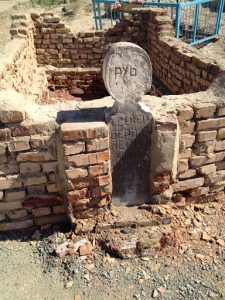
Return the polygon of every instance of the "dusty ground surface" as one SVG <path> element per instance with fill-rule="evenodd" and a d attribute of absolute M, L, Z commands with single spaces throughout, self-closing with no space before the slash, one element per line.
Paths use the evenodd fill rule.
<path fill-rule="evenodd" d="M 136 209 L 137 215 L 130 211 L 131 220 L 138 219 L 144 213 L 145 219 L 151 215 L 162 217 L 172 216 L 172 223 L 167 225 L 171 228 L 170 234 L 161 241 L 161 249 L 154 256 L 123 260 L 110 256 L 98 247 L 98 239 L 103 233 L 84 235 L 91 240 L 95 237 L 95 246 L 92 252 L 87 256 L 71 255 L 63 263 L 55 254 L 56 247 L 69 238 L 73 233 L 67 229 L 67 234 L 61 232 L 36 234 L 36 240 L 27 233 L 8 235 L 1 235 L 0 248 L 0 281 L 1 299 L 38 299 L 77 299 L 116 299 L 120 300 L 127 299 L 188 299 L 192 300 L 225 299 L 225 203 L 190 205 L 186 207 L 153 206 L 149 211 Z M 113 217 L 125 210 L 113 211 Z M 128 230 L 123 229 L 123 234 L 127 236 Z M 127 217 L 124 217 L 118 221 L 125 221 Z"/>

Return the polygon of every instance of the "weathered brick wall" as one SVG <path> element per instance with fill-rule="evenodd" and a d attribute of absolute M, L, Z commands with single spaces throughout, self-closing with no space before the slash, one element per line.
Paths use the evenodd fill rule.
<path fill-rule="evenodd" d="M 206 90 L 221 71 L 220 67 L 215 62 L 200 54 L 196 48 L 190 46 L 178 39 L 174 38 L 174 32 L 171 19 L 169 16 L 167 11 L 160 9 L 149 9 L 148 36 L 148 52 L 152 61 L 154 77 L 159 81 L 157 85 L 164 89 L 167 94 L 181 94 L 202 91 Z"/>
<path fill-rule="evenodd" d="M 1 126 L 0 133 L 0 231 L 12 230 L 30 228 L 51 223 L 57 223 L 65 220 L 63 201 L 60 192 L 61 188 L 59 184 L 58 175 L 58 165 L 56 151 L 55 129 L 44 130 L 43 126 L 34 125 L 26 126 L 21 125 L 25 118 L 25 114 L 11 110 L 0 115 L 0 122 Z"/>
<path fill-rule="evenodd" d="M 215 104 L 199 104 L 192 107 L 187 107 L 180 111 L 178 117 L 181 129 L 180 146 L 180 151 L 178 165 L 178 174 L 179 182 L 173 184 L 173 189 L 177 196 L 184 193 L 187 202 L 193 202 L 195 203 L 221 200 L 224 196 L 225 178 L 225 140 L 225 107 L 216 106 Z"/>
<path fill-rule="evenodd" d="M 62 178 L 64 178 L 64 197 L 67 201 L 67 206 L 69 210 L 71 220 L 74 222 L 74 219 L 92 218 L 98 215 L 101 208 L 106 207 L 111 201 L 111 188 L 112 190 L 110 167 L 108 126 L 103 122 L 82 122 L 80 123 L 63 123 L 60 127 L 61 146 L 63 150 L 61 169 Z"/>
<path fill-rule="evenodd" d="M 48 85 L 50 89 L 64 88 L 68 90 L 71 95 L 75 96 L 80 97 L 84 100 L 90 100 L 103 97 L 107 95 L 107 93 L 102 77 L 102 73 L 100 68 L 60 68 L 50 67 L 46 68 L 46 72 L 48 80 Z"/>
<path fill-rule="evenodd" d="M 97 31 L 81 32 L 75 35 L 65 25 L 59 18 L 49 14 L 33 15 L 34 25 L 34 39 L 36 50 L 37 60 L 40 65 L 51 65 L 62 69 L 79 67 L 86 68 L 101 68 L 106 53 L 113 42 L 126 41 L 137 44 L 143 48 L 149 53 L 153 66 L 153 71 L 155 87 L 167 94 L 179 94 L 188 93 L 206 90 L 221 71 L 218 65 L 211 60 L 199 54 L 195 48 L 191 47 L 179 40 L 174 38 L 174 29 L 167 10 L 153 8 L 149 9 L 135 9 L 130 13 L 125 15 L 124 20 L 119 23 L 113 28 L 111 28 L 107 31 Z M 80 80 L 79 77 L 73 76 L 73 80 Z"/>
<path fill-rule="evenodd" d="M 139 13 L 128 14 L 125 20 L 107 31 L 97 31 L 81 32 L 76 35 L 73 34 L 59 18 L 54 16 L 51 14 L 40 14 L 42 15 L 33 14 L 32 17 L 35 26 L 34 33 L 34 41 L 36 49 L 37 61 L 40 65 L 52 65 L 59 68 L 70 67 L 101 67 L 104 57 L 110 46 L 110 44 L 121 41 L 132 42 L 138 44 L 146 50 L 147 44 L 147 39 L 146 30 L 148 15 L 144 13 Z"/>
<path fill-rule="evenodd" d="M 43 97 L 47 95 L 47 81 L 44 70 L 37 68 L 37 63 L 34 43 L 33 32 L 33 23 L 30 17 L 23 15 L 17 14 L 12 16 L 12 22 L 10 31 L 12 36 L 12 40 L 6 45 L 1 54 L 0 61 L 0 90 L 10 88 L 20 93 L 33 96 L 33 99 L 38 100 Z"/>

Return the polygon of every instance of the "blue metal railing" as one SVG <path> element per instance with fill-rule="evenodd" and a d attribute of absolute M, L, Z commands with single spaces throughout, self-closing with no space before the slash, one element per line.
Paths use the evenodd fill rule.
<path fill-rule="evenodd" d="M 175 28 L 175 37 L 181 39 L 185 42 L 191 45 L 194 45 L 208 41 L 217 37 L 219 33 L 223 9 L 225 0 L 196 0 L 192 1 L 184 0 L 155 0 L 158 2 L 150 1 L 145 1 L 141 4 L 137 5 L 139 7 L 160 7 L 169 9 L 171 12 L 171 19 L 173 19 Z M 94 17 L 96 30 L 100 30 L 112 27 L 119 21 L 122 21 L 124 12 L 131 12 L 131 10 L 115 10 L 114 7 L 118 0 L 92 0 Z M 130 1 L 128 0 L 119 0 L 119 3 L 124 6 L 129 5 Z M 173 2 L 167 2 L 169 1 L 175 1 Z"/>

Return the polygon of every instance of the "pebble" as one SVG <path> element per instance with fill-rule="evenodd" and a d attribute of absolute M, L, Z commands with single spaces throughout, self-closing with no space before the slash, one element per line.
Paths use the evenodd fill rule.
<path fill-rule="evenodd" d="M 154 298 L 158 297 L 158 293 L 157 289 L 154 289 L 152 296 Z"/>
<path fill-rule="evenodd" d="M 73 281 L 70 281 L 66 283 L 65 287 L 66 289 L 71 288 L 72 288 L 73 284 Z"/>

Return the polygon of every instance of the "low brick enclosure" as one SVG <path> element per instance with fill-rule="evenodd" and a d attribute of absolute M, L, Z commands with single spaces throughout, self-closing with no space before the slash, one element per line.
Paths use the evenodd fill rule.
<path fill-rule="evenodd" d="M 105 121 L 104 112 L 107 107 L 112 107 L 114 102 L 110 96 L 90 101 L 68 101 L 51 104 L 48 89 L 66 88 L 72 95 L 81 95 L 88 100 L 107 95 L 102 79 L 101 68 L 104 57 L 111 44 L 118 41 L 128 41 L 138 44 L 147 51 L 152 61 L 155 87 L 161 97 L 146 95 L 141 102 L 151 112 L 152 120 L 151 147 L 151 168 L 148 173 L 151 190 L 148 203 L 199 203 L 224 200 L 225 174 L 225 73 L 215 62 L 199 54 L 197 50 L 172 37 L 173 26 L 166 11 L 159 9 L 134 10 L 125 20 L 108 31 L 79 33 L 75 36 L 59 18 L 49 14 L 26 16 L 20 15 L 13 16 L 11 33 L 13 38 L 7 45 L 0 59 L 0 221 L 0 231 L 14 230 L 41 227 L 69 220 L 75 224 L 82 219 L 90 218 L 95 220 L 113 204 L 112 193 L 112 180 L 109 145 L 110 127 Z"/>

